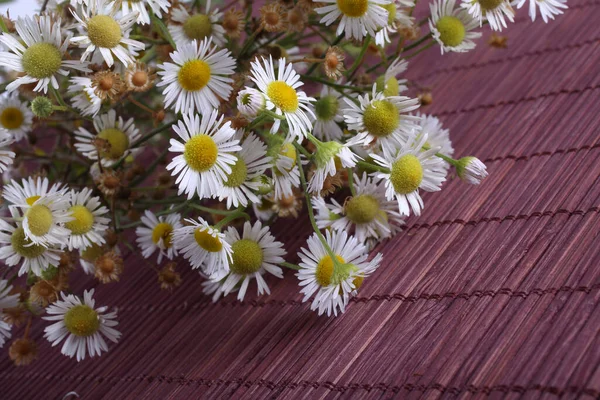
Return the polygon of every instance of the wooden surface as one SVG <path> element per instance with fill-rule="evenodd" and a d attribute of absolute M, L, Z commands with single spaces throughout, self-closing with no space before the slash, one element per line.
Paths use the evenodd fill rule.
<path fill-rule="evenodd" d="M 349 398 L 364 399 L 460 397 L 525 398 L 591 398 L 600 396 L 600 184 L 599 99 L 600 89 L 600 1 L 569 1 L 570 11 L 551 24 L 531 23 L 522 9 L 508 31 L 508 50 L 487 47 L 488 30 L 475 51 L 466 55 L 450 54 L 442 59 L 436 47 L 410 64 L 408 76 L 433 89 L 434 104 L 423 111 L 438 115 L 450 130 L 458 154 L 472 153 L 486 160 L 491 176 L 479 187 L 471 187 L 455 179 L 445 184 L 442 193 L 426 195 L 424 216 L 408 220 L 408 230 L 378 247 L 386 256 L 384 264 L 365 284 L 344 315 L 336 319 L 320 318 L 299 301 L 297 281 L 289 271 L 284 281 L 268 280 L 274 294 L 259 299 L 251 295 L 243 305 L 229 298 L 213 306 L 201 293 L 200 278 L 185 265 L 179 266 L 185 282 L 173 295 L 159 290 L 155 274 L 135 256 L 127 258 L 125 275 L 119 284 L 99 285 L 89 277 L 73 284 L 74 293 L 96 286 L 100 304 L 118 305 L 122 341 L 99 359 L 87 359 L 79 364 L 63 356 L 41 339 L 41 325 L 33 332 L 40 344 L 40 359 L 28 368 L 13 368 L 6 355 L 0 359 L 0 397 L 7 399 L 57 399 L 74 390 L 84 399 L 165 398 Z M 305 223 L 293 223 L 275 230 L 293 255 L 310 233 Z"/>

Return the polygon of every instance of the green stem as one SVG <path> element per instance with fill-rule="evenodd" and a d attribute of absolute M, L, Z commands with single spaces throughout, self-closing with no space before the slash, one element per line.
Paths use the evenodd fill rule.
<path fill-rule="evenodd" d="M 353 169 L 351 168 L 347 168 L 348 178 L 348 182 L 352 195 L 355 196 L 356 194 L 353 177 Z"/>
<path fill-rule="evenodd" d="M 236 209 L 232 214 L 224 218 L 216 224 L 215 225 L 214 227 L 219 230 L 230 222 L 241 217 L 245 218 L 246 220 L 250 220 L 250 216 L 241 209 Z"/>
<path fill-rule="evenodd" d="M 449 163 L 449 164 L 454 166 L 457 167 L 459 161 L 452 158 L 441 153 L 436 153 L 435 155 L 440 158 Z"/>
<path fill-rule="evenodd" d="M 363 46 L 358 56 L 354 61 L 353 65 L 351 67 L 348 71 L 347 76 L 347 80 L 351 82 L 351 80 L 358 69 L 358 67 L 362 64 L 362 60 L 368 48 L 370 41 L 370 36 L 367 36 L 365 40 L 364 41 Z"/>
<path fill-rule="evenodd" d="M 421 48 L 417 50 L 411 54 L 405 57 L 407 60 L 428 49 L 433 46 L 436 43 L 433 39 L 431 42 Z"/>
<path fill-rule="evenodd" d="M 429 34 L 428 34 L 424 36 L 407 46 L 402 49 L 402 51 L 403 53 L 419 46 L 420 45 L 432 36 L 430 32 Z"/>
<path fill-rule="evenodd" d="M 232 211 L 215 209 L 192 203 L 187 204 L 191 208 L 195 209 L 212 214 L 223 215 L 228 216 L 237 213 L 238 210 L 230 210 Z"/>
<path fill-rule="evenodd" d="M 387 173 L 391 173 L 388 169 L 378 166 L 372 164 L 364 161 L 357 161 L 357 166 L 373 171 Z"/>
<path fill-rule="evenodd" d="M 291 263 L 286 262 L 282 262 L 278 264 L 280 265 L 287 268 L 298 271 L 302 269 L 299 265 Z"/>
<path fill-rule="evenodd" d="M 131 148 L 135 148 L 139 146 L 152 138 L 166 130 L 170 129 L 172 126 L 177 121 L 173 121 L 167 123 L 160 127 L 150 132 L 146 135 L 143 137 L 139 139 L 131 145 Z"/>

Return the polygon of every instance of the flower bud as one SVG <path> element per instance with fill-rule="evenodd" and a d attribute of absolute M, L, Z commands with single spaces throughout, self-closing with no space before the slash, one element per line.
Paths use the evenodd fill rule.
<path fill-rule="evenodd" d="M 54 107 L 51 100 L 44 96 L 39 96 L 32 100 L 31 109 L 35 116 L 42 118 L 46 118 L 50 117 L 53 113 Z"/>
<path fill-rule="evenodd" d="M 488 176 L 487 170 L 485 164 L 475 157 L 469 156 L 459 159 L 456 167 L 458 176 L 469 184 L 478 185 L 482 180 Z"/>

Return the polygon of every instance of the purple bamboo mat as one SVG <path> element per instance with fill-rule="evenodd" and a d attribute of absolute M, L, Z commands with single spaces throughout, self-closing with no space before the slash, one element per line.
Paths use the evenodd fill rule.
<path fill-rule="evenodd" d="M 0 397 L 7 399 L 58 399 L 72 390 L 85 399 L 166 398 L 378 398 L 490 397 L 495 398 L 600 398 L 600 143 L 599 139 L 600 45 L 600 1 L 570 1 L 570 10 L 551 24 L 531 23 L 522 9 L 508 31 L 508 49 L 489 48 L 485 42 L 491 33 L 486 30 L 475 51 L 465 55 L 444 55 L 444 64 L 435 47 L 409 65 L 408 77 L 433 90 L 434 103 L 422 111 L 438 115 L 449 129 L 458 155 L 475 154 L 486 161 L 491 176 L 479 187 L 469 187 L 455 178 L 446 183 L 441 193 L 425 196 L 426 208 L 423 217 L 409 219 L 407 230 L 377 248 L 385 254 L 385 264 L 365 284 L 344 315 L 336 319 L 318 317 L 299 301 L 297 282 L 290 270 L 284 281 L 269 279 L 272 296 L 257 298 L 251 294 L 243 304 L 228 298 L 214 305 L 201 293 L 200 278 L 182 262 L 183 285 L 172 294 L 160 291 L 155 274 L 136 255 L 126 258 L 126 272 L 119 284 L 99 285 L 89 277 L 72 284 L 75 294 L 96 286 L 99 303 L 118 306 L 122 341 L 101 357 L 77 363 L 63 356 L 44 341 L 39 323 L 33 334 L 40 344 L 39 359 L 28 367 L 14 368 L 5 353 L 0 360 Z M 310 233 L 306 222 L 284 222 L 274 230 L 293 255 Z"/>

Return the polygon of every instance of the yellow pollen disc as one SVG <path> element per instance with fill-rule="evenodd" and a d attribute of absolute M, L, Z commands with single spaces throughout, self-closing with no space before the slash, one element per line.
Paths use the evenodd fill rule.
<path fill-rule="evenodd" d="M 389 97 L 392 96 L 399 96 L 399 84 L 397 78 L 393 77 L 384 82 L 386 76 L 381 76 L 376 79 L 376 87 L 377 91 L 382 91 L 384 95 Z"/>
<path fill-rule="evenodd" d="M 22 59 L 23 69 L 27 75 L 37 79 L 48 78 L 55 74 L 60 68 L 62 61 L 62 57 L 58 48 L 50 43 L 42 42 L 31 45 L 23 54 Z"/>
<path fill-rule="evenodd" d="M 464 25 L 462 21 L 456 17 L 452 16 L 444 16 L 437 21 L 436 27 L 440 34 L 440 40 L 443 44 L 447 46 L 454 47 L 460 45 L 463 41 L 465 37 L 466 30 Z"/>
<path fill-rule="evenodd" d="M 382 7 L 386 9 L 388 12 L 388 25 L 392 25 L 395 20 L 396 16 L 397 9 L 396 6 L 395 1 L 392 2 L 386 5 L 382 5 Z"/>
<path fill-rule="evenodd" d="M 183 29 L 186 36 L 191 40 L 195 39 L 199 41 L 211 35 L 212 33 L 212 25 L 209 16 L 202 14 L 196 14 L 187 19 L 183 25 Z"/>
<path fill-rule="evenodd" d="M 344 213 L 353 223 L 359 224 L 370 223 L 377 217 L 380 210 L 378 200 L 373 196 L 364 194 L 353 197 L 346 202 L 344 206 Z"/>
<path fill-rule="evenodd" d="M 162 239 L 163 245 L 164 243 L 165 248 L 170 248 L 172 243 L 172 236 L 173 228 L 171 224 L 165 223 L 163 222 L 156 225 L 152 232 L 152 241 L 156 244 Z"/>
<path fill-rule="evenodd" d="M 52 213 L 48 207 L 44 205 L 34 205 L 28 210 L 26 214 L 28 221 L 28 226 L 32 234 L 36 236 L 42 236 L 48 233 L 51 227 L 53 222 L 53 218 Z"/>
<path fill-rule="evenodd" d="M 205 61 L 199 60 L 192 60 L 185 62 L 178 73 L 178 81 L 183 89 L 190 92 L 199 90 L 205 87 L 208 83 L 211 77 L 211 70 L 209 65 Z"/>
<path fill-rule="evenodd" d="M 98 134 L 98 137 L 105 140 L 110 144 L 110 148 L 105 151 L 100 152 L 101 157 L 106 159 L 117 160 L 122 157 L 128 148 L 129 144 L 129 139 L 127 135 L 119 129 L 113 128 L 109 128 L 102 131 Z"/>
<path fill-rule="evenodd" d="M 64 317 L 64 324 L 68 331 L 74 335 L 84 337 L 90 336 L 97 332 L 100 325 L 100 323 L 97 312 L 87 305 L 76 305 L 67 312 Z"/>
<path fill-rule="evenodd" d="M 31 206 L 42 196 L 35 195 L 37 196 L 32 196 L 27 198 L 26 201 L 29 206 Z"/>
<path fill-rule="evenodd" d="M 72 234 L 79 235 L 85 234 L 91 230 L 93 226 L 94 222 L 94 217 L 91 211 L 86 207 L 82 205 L 75 205 L 70 208 L 71 216 L 75 219 L 64 224 L 66 228 L 72 231 Z"/>
<path fill-rule="evenodd" d="M 263 260 L 263 251 L 257 242 L 247 239 L 242 239 L 232 244 L 232 258 L 233 262 L 230 267 L 232 272 L 241 275 L 246 275 L 254 273 L 260 270 Z"/>
<path fill-rule="evenodd" d="M 24 115 L 20 109 L 15 107 L 9 107 L 4 109 L 0 115 L 0 122 L 5 129 L 11 130 L 20 128 L 24 121 Z"/>
<path fill-rule="evenodd" d="M 83 251 L 81 253 L 80 257 L 84 260 L 88 262 L 93 262 L 98 258 L 104 253 L 104 249 L 103 246 L 101 246 L 95 243 L 92 244 L 92 245 L 88 247 Z"/>
<path fill-rule="evenodd" d="M 332 259 L 329 255 L 327 255 L 321 259 L 318 264 L 315 273 L 316 280 L 319 285 L 324 287 L 330 285 L 332 281 L 334 270 L 334 263 Z M 336 256 L 337 261 L 341 264 L 345 264 L 345 260 L 341 256 L 337 255 Z"/>
<path fill-rule="evenodd" d="M 362 285 L 364 281 L 364 277 L 362 276 L 357 276 L 353 279 L 353 283 L 355 287 L 355 290 L 358 290 Z"/>
<path fill-rule="evenodd" d="M 274 81 L 267 86 L 267 94 L 272 102 L 279 108 L 284 112 L 295 112 L 298 108 L 299 103 L 298 100 L 298 96 L 295 90 L 291 86 L 286 83 L 282 81 Z"/>
<path fill-rule="evenodd" d="M 209 252 L 220 252 L 222 249 L 222 244 L 218 237 L 215 237 L 210 234 L 207 229 L 201 228 L 197 228 L 194 233 L 194 237 L 198 245 L 205 250 Z"/>
<path fill-rule="evenodd" d="M 91 42 L 98 47 L 105 48 L 114 48 L 119 44 L 122 38 L 122 32 L 119 23 L 113 18 L 107 15 L 96 15 L 89 20 L 87 24 L 88 26 L 88 36 Z"/>
<path fill-rule="evenodd" d="M 18 227 L 11 236 L 11 244 L 14 251 L 21 256 L 30 259 L 35 258 L 40 256 L 45 253 L 46 248 L 41 245 L 31 244 L 31 240 L 27 239 L 23 227 Z"/>
<path fill-rule="evenodd" d="M 238 157 L 236 163 L 231 167 L 232 171 L 227 177 L 227 181 L 223 184 L 228 187 L 238 187 L 243 184 L 246 180 L 247 176 L 247 166 L 242 158 Z"/>
<path fill-rule="evenodd" d="M 203 172 L 209 170 L 216 163 L 218 155 L 218 148 L 214 140 L 210 136 L 203 134 L 199 134 L 190 138 L 185 145 L 184 150 L 184 158 L 188 167 L 197 172 Z"/>
<path fill-rule="evenodd" d="M 365 127 L 369 133 L 377 137 L 385 137 L 391 134 L 398 128 L 400 121 L 400 116 L 397 107 L 391 102 L 387 100 L 378 100 L 373 102 L 364 110 L 363 121 Z"/>
<path fill-rule="evenodd" d="M 368 0 L 337 0 L 338 7 L 343 14 L 349 17 L 357 18 L 363 16 L 367 12 L 368 6 Z"/>
<path fill-rule="evenodd" d="M 505 0 L 478 0 L 480 6 L 483 11 L 490 11 L 495 9 L 501 5 L 504 1 Z"/>
<path fill-rule="evenodd" d="M 421 183 L 423 178 L 423 169 L 421 163 L 415 155 L 408 154 L 393 163 L 391 170 L 390 180 L 396 192 L 400 194 L 408 194 L 417 190 Z"/>

